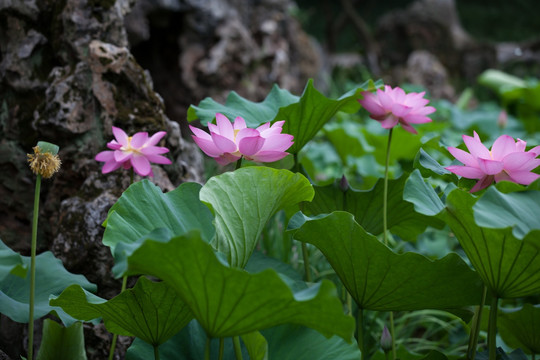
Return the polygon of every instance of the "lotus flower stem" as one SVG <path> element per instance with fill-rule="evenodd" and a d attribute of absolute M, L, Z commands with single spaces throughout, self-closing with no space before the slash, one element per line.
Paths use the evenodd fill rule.
<path fill-rule="evenodd" d="M 32 228 L 31 251 L 30 278 L 30 288 L 29 311 L 28 338 L 28 359 L 33 360 L 33 344 L 34 322 L 34 311 L 35 289 L 35 264 L 37 241 L 38 214 L 39 212 L 39 204 L 41 181 L 41 176 L 39 173 L 36 178 L 35 195 L 34 199 L 33 222 Z"/>
<path fill-rule="evenodd" d="M 308 251 L 307 244 L 303 242 L 301 243 L 302 255 L 304 263 L 305 281 L 307 282 L 311 282 L 312 280 L 310 268 L 309 253 Z M 298 160 L 298 156 L 296 152 L 293 154 L 294 162 L 294 168 L 295 172 L 300 173 L 300 164 Z M 300 211 L 303 211 L 303 203 L 299 203 Z"/>
<path fill-rule="evenodd" d="M 55 173 L 59 171 L 61 165 L 61 161 L 58 155 L 59 146 L 47 142 L 39 141 L 33 149 L 34 154 L 27 154 L 27 158 L 31 170 L 36 176 L 36 180 L 34 204 L 32 228 L 31 251 L 30 278 L 29 311 L 28 334 L 28 359 L 33 360 L 33 343 L 34 321 L 35 293 L 36 256 L 37 240 L 37 233 L 39 210 L 39 204 L 41 181 L 42 177 L 47 179 L 52 177 Z"/>
<path fill-rule="evenodd" d="M 237 360 L 243 360 L 241 347 L 240 340 L 239 336 L 234 336 L 233 338 L 233 342 L 236 359 Z"/>
<path fill-rule="evenodd" d="M 113 338 L 111 344 L 108 360 L 113 360 L 114 358 L 114 354 L 116 346 L 118 336 L 117 334 L 113 334 Z M 125 275 L 124 274 L 123 278 L 121 290 L 121 293 L 125 291 L 127 286 L 127 276 Z M 159 354 L 158 353 L 158 357 L 157 360 L 159 358 Z"/>
<path fill-rule="evenodd" d="M 237 160 L 235 170 L 240 169 L 242 165 L 242 157 L 241 157 Z"/>
<path fill-rule="evenodd" d="M 304 262 L 305 278 L 306 282 L 312 282 L 312 280 L 310 268 L 309 254 L 306 242 L 302 242 L 301 245 L 302 250 L 302 254 Z"/>
<path fill-rule="evenodd" d="M 488 329 L 488 340 L 489 360 L 496 360 L 497 356 L 496 355 L 497 348 L 496 343 L 497 321 L 498 306 L 498 302 L 499 298 L 493 294 L 491 302 L 490 310 L 490 314 Z"/>
<path fill-rule="evenodd" d="M 116 348 L 117 339 L 118 335 L 117 334 L 113 334 L 113 339 L 112 339 L 110 351 L 108 360 L 113 360 L 114 356 L 115 346 Z M 125 274 L 122 279 L 122 285 L 120 294 L 121 293 L 122 293 L 126 290 L 127 286 L 127 277 Z M 134 180 L 134 170 L 132 167 L 130 170 L 130 186 L 133 184 Z M 157 358 L 155 359 L 159 359 L 159 352 L 157 354 Z M 156 348 L 154 348 L 156 354 Z"/>
<path fill-rule="evenodd" d="M 347 304 L 348 314 L 352 316 L 352 298 L 351 294 L 347 291 L 346 300 L 347 300 Z"/>
<path fill-rule="evenodd" d="M 394 315 L 392 311 L 391 310 L 389 314 L 390 316 L 389 321 L 390 319 L 390 331 L 392 339 L 392 356 L 393 360 L 396 360 L 397 352 L 396 353 L 395 334 L 394 319 Z"/>
<path fill-rule="evenodd" d="M 160 359 L 159 352 L 159 345 L 155 345 L 153 346 L 154 350 L 154 358 L 155 360 L 159 360 Z"/>
<path fill-rule="evenodd" d="M 224 339 L 222 336 L 219 340 L 219 360 L 222 360 L 224 355 Z"/>
<path fill-rule="evenodd" d="M 476 351 L 478 340 L 483 309 L 485 302 L 487 294 L 487 288 L 485 285 L 484 288 L 480 304 L 477 308 L 474 315 L 473 322 L 473 326 L 471 330 L 471 335 L 468 347 L 467 354 L 467 360 L 475 360 Z"/>
<path fill-rule="evenodd" d="M 357 315 L 357 319 L 356 323 L 357 327 L 357 339 L 358 347 L 361 353 L 361 360 L 365 359 L 366 357 L 366 353 L 364 341 L 364 318 L 363 309 L 359 307 L 358 310 Z"/>
<path fill-rule="evenodd" d="M 388 176 L 390 157 L 390 152 L 392 136 L 393 128 L 389 128 L 388 139 L 386 153 L 385 171 L 384 178 L 383 203 L 383 236 L 384 244 L 388 247 L 388 238 L 387 234 L 388 228 L 387 213 L 388 209 Z M 390 331 L 392 339 L 392 358 L 395 360 L 396 358 L 395 333 L 394 328 L 394 321 L 393 312 L 390 312 Z"/>
<path fill-rule="evenodd" d="M 388 228 L 387 221 L 387 216 L 388 182 L 388 175 L 390 155 L 390 151 L 391 143 L 393 128 L 390 128 L 388 135 L 388 139 L 386 153 L 386 159 L 385 168 L 384 181 L 383 204 L 383 234 L 384 244 L 388 247 L 388 241 L 387 232 Z"/>
<path fill-rule="evenodd" d="M 207 334 L 207 337 L 205 347 L 204 359 L 206 360 L 210 360 L 210 357 L 211 339 Z"/>

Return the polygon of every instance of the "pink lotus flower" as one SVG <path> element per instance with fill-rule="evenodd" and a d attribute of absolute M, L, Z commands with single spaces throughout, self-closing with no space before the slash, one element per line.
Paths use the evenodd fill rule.
<path fill-rule="evenodd" d="M 358 100 L 361 105 L 370 113 L 370 117 L 380 122 L 382 127 L 386 129 L 391 129 L 400 123 L 405 130 L 413 134 L 417 134 L 417 131 L 410 125 L 431 122 L 432 120 L 426 116 L 436 111 L 435 107 L 425 106 L 430 101 L 424 98 L 425 92 L 406 94 L 403 89 L 397 87 L 393 89 L 386 84 L 384 91 L 377 89 L 376 94 L 367 91 L 360 94 L 365 98 Z"/>
<path fill-rule="evenodd" d="M 153 176 L 153 174 L 150 163 L 163 164 L 171 164 L 172 161 L 161 155 L 170 151 L 164 147 L 155 146 L 166 134 L 165 130 L 158 132 L 149 138 L 147 132 L 139 132 L 130 137 L 121 129 L 113 126 L 112 129 L 115 139 L 108 143 L 107 147 L 113 151 L 103 151 L 95 156 L 95 160 L 105 163 L 102 169 L 103 174 L 111 172 L 121 167 L 128 170 L 132 167 L 137 174 L 141 176 Z"/>
<path fill-rule="evenodd" d="M 202 130 L 190 125 L 190 128 L 193 133 L 192 138 L 205 154 L 213 158 L 221 165 L 225 165 L 243 158 L 257 162 L 273 162 L 281 159 L 288 155 L 286 151 L 293 143 L 293 136 L 288 134 L 281 134 L 282 128 L 284 121 L 276 121 L 271 127 L 269 122 L 260 126 L 255 129 L 246 127 L 245 120 L 241 117 L 237 117 L 233 125 L 224 114 L 216 113 L 216 124 L 208 124 L 210 135 Z"/>
<path fill-rule="evenodd" d="M 540 175 L 530 172 L 540 165 L 540 159 L 536 159 L 540 154 L 540 145 L 526 152 L 526 142 L 520 139 L 516 141 L 511 137 L 507 135 L 503 135 L 496 139 L 489 151 L 482 143 L 477 133 L 474 131 L 474 138 L 463 134 L 463 140 L 470 153 L 453 147 L 448 147 L 448 151 L 458 160 L 464 164 L 464 166 L 454 165 L 446 167 L 446 169 L 460 176 L 471 179 L 480 179 L 470 191 L 475 192 L 487 187 L 494 182 L 505 180 L 524 185 L 528 185 L 540 177 Z"/>

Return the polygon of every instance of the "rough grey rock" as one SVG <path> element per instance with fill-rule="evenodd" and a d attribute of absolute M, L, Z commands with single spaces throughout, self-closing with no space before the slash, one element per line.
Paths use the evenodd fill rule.
<path fill-rule="evenodd" d="M 426 89 L 432 97 L 440 99 L 443 98 L 450 100 L 454 99 L 455 95 L 455 89 L 450 85 L 448 73 L 446 69 L 437 57 L 425 50 L 417 50 L 411 53 L 407 61 L 406 72 L 406 80 L 411 83 L 419 85 Z"/>
<path fill-rule="evenodd" d="M 485 69 L 496 65 L 495 51 L 493 46 L 476 41 L 464 30 L 460 23 L 454 0 L 417 0 L 404 9 L 396 10 L 389 13 L 380 18 L 377 26 L 376 37 L 379 42 L 381 51 L 381 59 L 384 59 L 382 66 L 386 69 L 396 66 L 404 65 L 412 52 L 416 50 L 426 50 L 438 58 L 447 69 L 452 76 L 461 76 L 472 82 Z"/>

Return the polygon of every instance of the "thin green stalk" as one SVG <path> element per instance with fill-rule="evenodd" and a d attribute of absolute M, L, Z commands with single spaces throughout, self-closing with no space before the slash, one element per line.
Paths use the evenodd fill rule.
<path fill-rule="evenodd" d="M 117 342 L 118 335 L 117 334 L 113 334 L 113 338 L 111 344 L 108 360 L 113 360 L 114 358 L 114 354 Z M 127 276 L 124 275 L 123 278 L 121 290 L 121 293 L 125 291 L 127 286 Z"/>
<path fill-rule="evenodd" d="M 241 347 L 240 340 L 239 336 L 234 336 L 233 338 L 233 342 L 236 359 L 237 360 L 243 360 Z"/>
<path fill-rule="evenodd" d="M 133 166 L 130 170 L 130 185 L 133 184 L 134 180 L 134 171 Z"/>
<path fill-rule="evenodd" d="M 307 244 L 303 242 L 302 241 L 301 246 L 304 265 L 305 278 L 306 282 L 312 282 L 310 267 L 309 254 L 307 246 Z M 298 161 L 298 156 L 296 152 L 293 156 L 294 162 L 294 167 L 293 167 L 295 172 L 300 173 L 300 165 Z M 300 211 L 303 211 L 303 205 L 301 202 L 299 205 Z"/>
<path fill-rule="evenodd" d="M 303 260 L 304 260 L 304 264 L 305 278 L 306 282 L 312 282 L 312 280 L 310 268 L 309 254 L 307 246 L 307 244 L 303 242 L 301 244 Z"/>
<path fill-rule="evenodd" d="M 205 347 L 204 359 L 206 360 L 210 360 L 210 356 L 211 340 L 209 336 L 207 334 L 207 337 Z"/>
<path fill-rule="evenodd" d="M 361 354 L 361 360 L 366 359 L 365 355 L 366 353 L 364 345 L 364 323 L 363 310 L 362 308 L 358 308 L 357 319 L 356 323 L 357 327 L 357 339 L 358 349 L 360 350 Z"/>
<path fill-rule="evenodd" d="M 489 323 L 488 328 L 488 340 L 489 360 L 496 360 L 496 349 L 497 351 L 496 342 L 497 322 L 498 302 L 499 298 L 493 294 L 491 302 L 490 311 Z"/>
<path fill-rule="evenodd" d="M 481 321 L 483 309 L 486 300 L 487 294 L 487 288 L 485 285 L 484 288 L 480 304 L 477 308 L 473 320 L 473 325 L 471 329 L 471 334 L 468 346 L 467 355 L 469 360 L 474 360 L 476 353 Z"/>
<path fill-rule="evenodd" d="M 347 304 L 348 314 L 352 316 L 352 298 L 351 294 L 347 291 Z"/>
<path fill-rule="evenodd" d="M 28 359 L 33 360 L 33 346 L 34 324 L 34 313 L 35 291 L 35 263 L 37 243 L 37 233 L 39 209 L 39 204 L 41 181 L 41 175 L 38 174 L 36 178 L 36 183 L 34 201 L 33 219 L 32 230 L 31 249 L 30 282 L 29 316 L 28 331 Z"/>
<path fill-rule="evenodd" d="M 243 160 L 242 156 L 241 158 L 237 160 L 235 170 L 239 169 L 240 167 L 241 169 L 242 163 L 242 158 Z"/>
<path fill-rule="evenodd" d="M 222 336 L 219 340 L 219 360 L 222 360 L 224 355 L 224 339 Z"/>
<path fill-rule="evenodd" d="M 388 228 L 387 223 L 387 219 L 388 185 L 388 177 L 390 157 L 390 149 L 393 129 L 392 127 L 389 131 L 388 138 L 386 153 L 385 171 L 384 176 L 384 181 L 383 204 L 383 234 L 384 244 L 388 246 L 388 241 L 387 232 Z"/>
<path fill-rule="evenodd" d="M 160 359 L 159 354 L 159 347 L 160 346 L 156 345 L 154 347 L 154 356 L 155 360 L 159 360 Z"/>
<path fill-rule="evenodd" d="M 387 236 L 388 226 L 387 216 L 388 208 L 388 177 L 390 157 L 390 152 L 393 129 L 394 128 L 390 128 L 388 135 L 388 139 L 386 151 L 386 156 L 385 169 L 384 180 L 383 203 L 383 236 L 384 244 L 388 247 L 388 234 Z M 393 312 L 390 312 L 390 332 L 392 340 L 392 359 L 396 360 L 396 347 L 395 340 L 394 321 Z"/>
<path fill-rule="evenodd" d="M 390 332 L 392 339 L 392 356 L 393 360 L 396 360 L 397 354 L 396 350 L 395 335 L 394 319 L 394 315 L 392 311 L 390 311 Z"/>

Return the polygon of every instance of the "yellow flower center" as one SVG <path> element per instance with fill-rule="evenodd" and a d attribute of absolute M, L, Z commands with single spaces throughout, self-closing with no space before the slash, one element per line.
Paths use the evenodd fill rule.
<path fill-rule="evenodd" d="M 131 152 L 138 155 L 141 155 L 141 153 L 140 149 L 132 147 L 131 143 L 132 139 L 132 136 L 130 136 L 129 138 L 128 136 L 127 146 L 121 148 L 122 151 L 127 152 Z"/>

